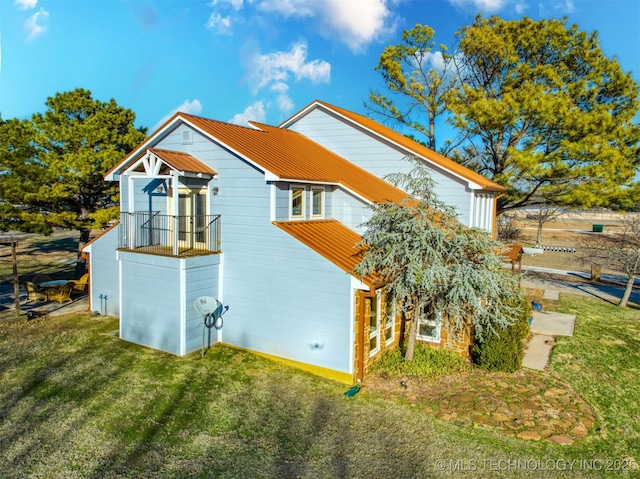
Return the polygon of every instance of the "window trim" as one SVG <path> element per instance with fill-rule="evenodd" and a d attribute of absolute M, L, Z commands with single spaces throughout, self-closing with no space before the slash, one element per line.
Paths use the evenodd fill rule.
<path fill-rule="evenodd" d="M 306 187 L 302 185 L 290 185 L 289 190 L 289 219 L 294 220 L 306 219 Z M 302 190 L 301 203 L 301 215 L 293 215 L 293 196 L 296 190 Z"/>
<path fill-rule="evenodd" d="M 395 325 L 396 307 L 395 302 L 391 306 L 390 313 L 385 319 L 384 329 L 385 333 L 385 343 L 387 346 L 391 345 L 395 339 Z M 391 333 L 390 338 L 386 336 L 387 329 L 388 331 L 387 325 L 390 321 L 391 325 Z"/>
<path fill-rule="evenodd" d="M 311 218 L 324 218 L 325 202 L 325 189 L 323 188 L 315 187 L 311 189 Z M 316 192 L 320 192 L 320 213 L 314 213 L 314 205 L 315 207 L 314 201 Z"/>
<path fill-rule="evenodd" d="M 371 300 L 372 307 L 375 303 L 375 308 L 377 320 L 377 326 L 374 331 L 371 328 L 371 310 L 367 320 L 367 324 L 369 333 L 368 337 L 369 345 L 369 357 L 376 355 L 381 349 L 381 339 L 382 333 L 381 326 L 380 303 L 380 296 L 377 292 L 374 296 L 367 297 Z M 376 348 L 370 349 L 371 339 L 375 337 L 377 338 L 376 344 L 377 344 Z"/>
<path fill-rule="evenodd" d="M 428 342 L 435 343 L 440 343 L 442 338 L 441 333 L 442 322 L 442 318 L 440 313 L 436 313 L 435 318 L 431 316 L 427 318 L 423 313 L 420 317 L 417 326 L 417 339 Z M 425 336 L 420 334 L 420 326 L 423 325 L 432 326 L 436 328 L 437 334 L 436 336 Z"/>

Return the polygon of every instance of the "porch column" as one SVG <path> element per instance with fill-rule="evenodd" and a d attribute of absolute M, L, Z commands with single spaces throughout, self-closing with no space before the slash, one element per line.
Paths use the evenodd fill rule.
<path fill-rule="evenodd" d="M 176 172 L 172 170 L 170 179 L 173 196 L 173 220 L 172 218 L 173 226 L 173 255 L 177 256 L 179 253 L 179 189 L 178 178 Z"/>
<path fill-rule="evenodd" d="M 134 210 L 135 199 L 134 188 L 134 178 L 132 175 L 128 175 L 127 179 L 128 183 L 128 188 L 127 223 L 128 227 L 127 236 L 127 245 L 121 245 L 131 249 L 135 249 L 136 245 L 136 226 L 134 223 L 134 217 L 135 219 Z"/>

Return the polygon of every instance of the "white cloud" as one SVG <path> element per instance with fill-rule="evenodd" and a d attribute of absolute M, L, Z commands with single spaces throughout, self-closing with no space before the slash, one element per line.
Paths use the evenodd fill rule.
<path fill-rule="evenodd" d="M 278 108 L 281 113 L 288 113 L 293 110 L 295 105 L 293 101 L 287 94 L 283 93 L 283 94 L 278 95 L 276 99 Z"/>
<path fill-rule="evenodd" d="M 443 55 L 441 51 L 434 52 L 425 52 L 425 62 L 438 71 L 443 71 L 445 66 Z"/>
<path fill-rule="evenodd" d="M 186 100 L 180 105 L 172 110 L 167 114 L 157 123 L 152 127 L 151 131 L 153 132 L 161 126 L 168 120 L 177 112 L 179 111 L 184 113 L 198 115 L 202 110 L 202 105 L 198 99 L 191 100 L 193 101 Z"/>
<path fill-rule="evenodd" d="M 32 9 L 36 7 L 37 5 L 38 0 L 15 0 L 14 3 L 18 8 L 18 9 L 23 10 Z"/>
<path fill-rule="evenodd" d="M 247 126 L 249 121 L 254 121 L 264 123 L 266 119 L 265 107 L 263 101 L 257 101 L 247 107 L 244 111 L 233 116 L 229 121 L 231 123 L 243 126 Z"/>
<path fill-rule="evenodd" d="M 315 17 L 318 21 L 320 32 L 330 38 L 336 38 L 341 42 L 345 44 L 354 52 L 360 52 L 371 42 L 383 35 L 395 29 L 394 18 L 388 7 L 391 0 L 292 0 L 257 0 L 257 8 L 263 11 L 277 13 L 286 17 Z"/>
<path fill-rule="evenodd" d="M 231 24 L 231 20 L 230 16 L 224 17 L 217 13 L 213 11 L 210 15 L 206 24 L 205 23 L 206 28 L 215 32 L 219 34 L 232 34 Z"/>
<path fill-rule="evenodd" d="M 46 31 L 45 27 L 40 23 L 46 21 L 47 17 L 48 19 L 49 13 L 44 9 L 40 7 L 40 10 L 32 15 L 26 20 L 25 24 L 25 28 L 27 31 L 29 39 L 32 39 L 40 35 Z"/>
<path fill-rule="evenodd" d="M 280 83 L 286 83 L 292 76 L 295 81 L 306 79 L 314 83 L 328 83 L 330 79 L 331 65 L 323 60 L 315 60 L 307 61 L 307 45 L 304 41 L 293 45 L 290 51 L 282 51 L 266 54 L 257 54 L 250 58 L 250 80 L 254 94 L 265 87 Z"/>
<path fill-rule="evenodd" d="M 275 82 L 270 89 L 274 92 L 278 94 L 276 98 L 277 105 L 278 109 L 281 113 L 288 113 L 292 111 L 295 105 L 292 99 L 288 95 L 289 87 L 286 83 L 280 82 Z"/>
<path fill-rule="evenodd" d="M 212 1 L 209 5 L 213 7 L 215 7 L 219 5 L 228 5 L 232 8 L 237 11 L 243 8 L 244 0 L 212 0 Z"/>
<path fill-rule="evenodd" d="M 474 9 L 479 10 L 483 12 L 493 13 L 503 9 L 510 3 L 510 0 L 448 0 L 454 5 L 466 9 Z"/>
<path fill-rule="evenodd" d="M 287 17 L 299 17 L 312 16 L 317 8 L 317 4 L 324 4 L 326 0 L 315 0 L 311 1 L 305 0 L 258 0 L 256 3 L 259 10 L 278 13 Z"/>
<path fill-rule="evenodd" d="M 528 8 L 528 4 L 527 3 L 523 1 L 517 0 L 515 3 L 514 7 L 515 11 L 518 15 L 523 15 Z"/>
<path fill-rule="evenodd" d="M 545 6 L 551 6 L 555 10 L 562 13 L 567 14 L 575 12 L 575 6 L 573 0 L 560 0 L 554 4 L 550 5 L 546 2 Z"/>
<path fill-rule="evenodd" d="M 362 51 L 368 44 L 382 35 L 389 33 L 395 28 L 390 11 L 387 7 L 387 0 L 352 0 L 348 2 L 340 0 L 327 0 L 327 8 L 321 10 L 322 21 L 338 34 L 341 40 L 354 52 Z"/>

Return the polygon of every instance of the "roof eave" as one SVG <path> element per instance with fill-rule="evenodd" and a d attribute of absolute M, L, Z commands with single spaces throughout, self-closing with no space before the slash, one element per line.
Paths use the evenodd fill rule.
<path fill-rule="evenodd" d="M 109 181 L 117 181 L 123 168 L 126 168 L 128 162 L 135 158 L 149 146 L 155 138 L 164 132 L 177 121 L 180 116 L 181 118 L 181 113 L 177 112 L 160 127 L 150 135 L 113 167 L 103 176 L 104 180 Z"/>
<path fill-rule="evenodd" d="M 506 188 L 486 178 L 486 183 L 482 184 L 464 176 L 457 172 L 453 171 L 445 166 L 439 164 L 439 162 L 400 144 L 387 136 L 377 132 L 357 121 L 332 108 L 332 105 L 316 100 L 280 124 L 282 128 L 286 128 L 305 115 L 312 109 L 319 108 L 329 111 L 338 116 L 349 123 L 356 124 L 371 134 L 377 137 L 382 138 L 409 154 L 417 156 L 423 160 L 442 168 L 466 183 L 470 189 L 478 189 L 490 191 L 502 192 L 506 191 Z M 471 170 L 468 171 L 475 173 Z"/>

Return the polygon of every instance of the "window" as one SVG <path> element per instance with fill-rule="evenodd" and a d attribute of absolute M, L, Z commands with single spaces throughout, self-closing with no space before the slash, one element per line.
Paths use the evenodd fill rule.
<path fill-rule="evenodd" d="M 312 217 L 324 217 L 324 189 L 314 188 L 312 191 Z"/>
<path fill-rule="evenodd" d="M 369 347 L 370 355 L 374 354 L 379 350 L 380 340 L 380 330 L 379 301 L 377 295 L 372 297 L 365 297 L 365 312 L 368 313 L 369 322 Z"/>
<path fill-rule="evenodd" d="M 386 344 L 388 345 L 392 343 L 394 339 L 394 331 L 395 309 L 395 304 L 393 304 L 391 308 L 386 309 L 390 309 L 386 318 L 385 325 L 385 336 Z"/>
<path fill-rule="evenodd" d="M 301 187 L 291 187 L 291 200 L 290 204 L 291 208 L 291 218 L 305 218 L 305 207 L 304 203 L 305 189 Z"/>
<path fill-rule="evenodd" d="M 431 311 L 425 310 L 419 320 L 418 325 L 418 330 L 417 335 L 420 340 L 439 343 L 441 339 L 440 329 L 442 320 L 440 314 L 435 314 Z"/>

